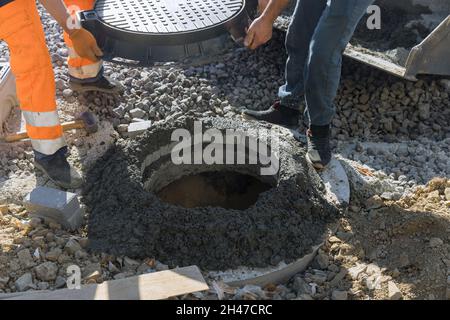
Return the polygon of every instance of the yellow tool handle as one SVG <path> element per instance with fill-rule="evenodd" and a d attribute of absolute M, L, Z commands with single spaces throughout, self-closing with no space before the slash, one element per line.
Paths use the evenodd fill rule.
<path fill-rule="evenodd" d="M 61 125 L 64 132 L 69 131 L 75 129 L 83 129 L 85 126 L 83 121 L 79 120 L 80 121 L 75 121 L 64 123 Z M 9 142 L 15 142 L 30 138 L 26 132 L 21 132 L 16 134 L 7 136 L 4 139 L 4 141 Z"/>

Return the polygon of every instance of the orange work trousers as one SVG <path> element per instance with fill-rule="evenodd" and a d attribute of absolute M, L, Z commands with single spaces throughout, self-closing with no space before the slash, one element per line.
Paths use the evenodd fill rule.
<path fill-rule="evenodd" d="M 103 65 L 102 61 L 93 61 L 80 57 L 74 50 L 72 42 L 66 33 L 64 33 L 64 39 L 69 51 L 68 64 L 69 74 L 71 77 L 81 81 L 84 80 L 96 78 L 102 70 Z M 72 15 L 79 11 L 89 10 L 93 9 L 95 4 L 95 0 L 64 0 L 70 14 Z"/>
<path fill-rule="evenodd" d="M 7 43 L 10 51 L 10 64 L 12 72 L 16 78 L 17 94 L 22 112 L 26 121 L 27 131 L 32 143 L 33 149 L 46 155 L 51 155 L 66 145 L 63 135 L 63 131 L 60 124 L 56 106 L 55 81 L 51 60 L 45 40 L 44 32 L 36 6 L 35 0 L 17 0 L 0 7 L 0 38 Z"/>

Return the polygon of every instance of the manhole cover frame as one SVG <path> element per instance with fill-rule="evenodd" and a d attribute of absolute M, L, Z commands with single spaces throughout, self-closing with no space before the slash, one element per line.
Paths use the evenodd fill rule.
<path fill-rule="evenodd" d="M 103 21 L 99 11 L 104 2 L 109 0 L 97 1 L 94 10 L 83 11 L 79 13 L 82 26 L 92 32 L 104 54 L 103 60 L 135 66 L 150 66 L 157 62 L 179 61 L 188 58 L 200 56 L 210 56 L 224 50 L 229 44 L 229 34 L 238 42 L 242 41 L 245 34 L 245 30 L 251 22 L 251 18 L 256 14 L 257 0 L 241 0 L 242 5 L 232 16 L 225 20 L 207 27 L 189 31 L 156 33 L 135 31 L 122 29 Z"/>

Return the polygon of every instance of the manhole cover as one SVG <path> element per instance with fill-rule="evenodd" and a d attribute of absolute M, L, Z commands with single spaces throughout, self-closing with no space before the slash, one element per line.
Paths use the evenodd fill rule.
<path fill-rule="evenodd" d="M 200 55 L 209 55 L 223 48 L 229 33 L 236 39 L 242 39 L 257 2 L 256 0 L 134 0 L 127 1 L 114 0 L 97 0 L 94 10 L 81 12 L 82 25 L 93 32 L 102 48 L 107 54 L 106 60 L 112 60 L 117 57 L 135 61 L 139 64 L 149 65 L 154 62 L 173 61 Z"/>

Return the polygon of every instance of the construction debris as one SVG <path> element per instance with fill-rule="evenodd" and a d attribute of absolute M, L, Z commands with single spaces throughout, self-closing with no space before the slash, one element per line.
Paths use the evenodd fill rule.
<path fill-rule="evenodd" d="M 139 122 L 134 122 L 132 123 L 128 126 L 127 137 L 131 138 L 135 138 L 136 137 L 147 130 L 151 127 L 152 123 L 151 121 L 137 121 Z"/>
<path fill-rule="evenodd" d="M 63 226 L 69 229 L 74 230 L 79 228 L 83 221 L 84 211 L 80 206 L 77 195 L 72 193 L 62 191 L 46 187 L 38 187 L 28 194 L 24 200 L 24 205 L 31 217 L 37 217 L 45 219 L 49 219 L 59 223 Z"/>
<path fill-rule="evenodd" d="M 400 290 L 397 286 L 393 281 L 389 281 L 388 284 L 388 295 L 390 300 L 398 300 L 402 298 L 402 294 Z"/>
<path fill-rule="evenodd" d="M 85 286 L 79 290 L 74 290 L 66 289 L 49 292 L 40 292 L 12 295 L 0 295 L 0 299 L 11 300 L 160 300 L 195 292 L 208 290 L 209 288 L 199 270 L 196 266 L 188 267 L 159 272 L 125 279 L 109 281 L 103 283 L 99 285 L 89 285 Z M 28 273 L 22 277 L 16 285 L 23 291 L 31 285 L 31 274 Z"/>

